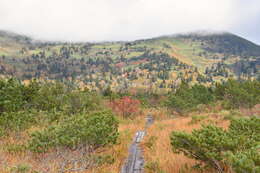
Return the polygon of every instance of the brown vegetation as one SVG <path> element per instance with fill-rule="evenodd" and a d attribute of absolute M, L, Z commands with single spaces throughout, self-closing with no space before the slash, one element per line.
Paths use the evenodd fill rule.
<path fill-rule="evenodd" d="M 189 132 L 195 129 L 200 128 L 202 124 L 207 123 L 213 123 L 219 126 L 226 128 L 229 126 L 229 121 L 223 119 L 223 117 L 217 114 L 208 113 L 208 114 L 199 115 L 208 117 L 203 120 L 196 123 L 191 123 L 192 119 L 191 117 L 180 117 L 172 119 L 159 120 L 152 125 L 148 130 L 148 134 L 145 138 L 145 140 L 142 145 L 144 150 L 144 155 L 146 162 L 146 169 L 147 173 L 178 173 L 195 173 L 200 172 L 190 168 L 196 164 L 196 161 L 188 158 L 181 154 L 177 154 L 173 153 L 170 143 L 170 139 L 169 137 L 172 131 L 185 131 Z"/>

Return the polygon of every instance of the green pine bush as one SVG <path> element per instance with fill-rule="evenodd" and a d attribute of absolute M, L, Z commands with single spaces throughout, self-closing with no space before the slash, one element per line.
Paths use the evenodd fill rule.
<path fill-rule="evenodd" d="M 219 127 L 212 125 L 203 126 L 202 128 L 197 130 L 193 130 L 192 133 L 180 132 L 172 132 L 171 137 L 171 143 L 173 151 L 177 153 L 182 153 L 189 157 L 197 160 L 209 167 L 214 168 L 220 172 L 224 172 L 225 168 L 229 167 L 238 173 L 257 173 L 260 168 L 260 154 L 259 150 L 260 138 L 260 117 L 252 117 L 250 118 L 245 118 L 233 119 L 228 130 L 225 130 Z"/>
<path fill-rule="evenodd" d="M 50 147 L 61 147 L 59 146 L 68 147 L 74 147 L 80 144 L 83 144 L 91 146 L 95 148 L 109 144 L 113 144 L 116 142 L 118 135 L 118 121 L 111 112 L 107 111 L 99 111 L 101 112 L 96 112 L 88 114 L 81 113 L 74 116 L 59 124 L 51 126 L 46 129 L 41 131 L 37 131 L 31 134 L 31 139 L 28 144 L 29 149 L 35 152 L 43 152 L 47 151 Z"/>

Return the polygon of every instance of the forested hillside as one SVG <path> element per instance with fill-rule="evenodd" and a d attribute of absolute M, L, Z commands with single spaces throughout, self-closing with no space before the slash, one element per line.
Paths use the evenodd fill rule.
<path fill-rule="evenodd" d="M 19 35 L 12 33 L 0 31 L 0 74 L 5 77 L 10 76 L 14 76 L 22 80 L 29 80 L 35 78 L 43 80 L 57 80 L 69 82 L 70 81 L 76 82 L 81 86 L 86 86 L 92 90 L 103 90 L 109 87 L 115 91 L 125 91 L 134 88 L 138 90 L 145 90 L 156 93 L 161 92 L 167 92 L 176 88 L 183 80 L 189 83 L 201 83 L 207 85 L 211 84 L 217 81 L 224 81 L 229 78 L 246 79 L 252 79 L 259 78 L 260 56 L 260 47 L 242 38 L 228 33 L 207 35 L 197 34 L 178 35 L 161 37 L 152 39 L 127 42 L 82 43 L 43 42 L 34 40 L 28 37 Z"/>

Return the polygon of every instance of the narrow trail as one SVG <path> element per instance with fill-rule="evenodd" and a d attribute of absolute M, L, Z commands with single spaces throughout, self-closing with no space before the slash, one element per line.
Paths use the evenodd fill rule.
<path fill-rule="evenodd" d="M 132 144 L 129 149 L 129 155 L 125 163 L 122 168 L 120 173 L 143 173 L 144 164 L 144 160 L 141 149 L 139 145 L 139 144 L 143 139 L 146 133 L 147 129 L 153 122 L 154 121 L 152 116 L 148 115 L 146 119 L 146 124 L 144 130 L 137 131 Z"/>

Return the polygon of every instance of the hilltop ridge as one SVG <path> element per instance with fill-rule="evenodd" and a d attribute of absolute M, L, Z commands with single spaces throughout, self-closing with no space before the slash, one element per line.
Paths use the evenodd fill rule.
<path fill-rule="evenodd" d="M 76 43 L 54 42 L 39 42 L 29 37 L 17 34 L 1 31 L 0 34 L 0 56 L 1 74 L 5 76 L 14 76 L 24 80 L 35 78 L 57 80 L 75 80 L 87 86 L 91 89 L 98 90 L 111 86 L 114 90 L 127 90 L 132 88 L 149 89 L 158 92 L 158 87 L 160 91 L 167 91 L 173 89 L 182 80 L 193 83 L 202 83 L 207 84 L 225 80 L 229 78 L 250 79 L 258 78 L 260 75 L 260 46 L 241 37 L 227 32 L 206 34 L 199 33 L 179 34 L 140 40 L 124 42 Z"/>

